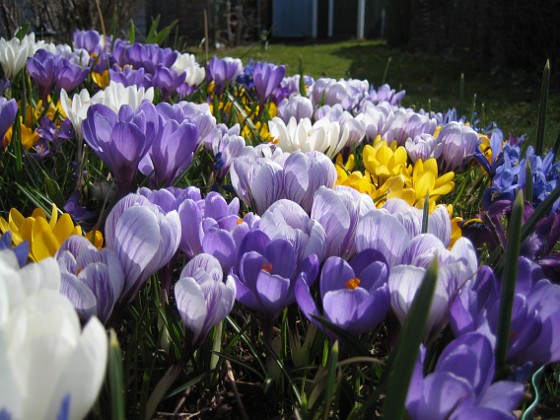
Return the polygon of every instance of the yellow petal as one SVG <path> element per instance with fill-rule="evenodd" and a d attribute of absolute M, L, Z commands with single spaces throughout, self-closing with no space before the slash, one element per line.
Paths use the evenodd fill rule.
<path fill-rule="evenodd" d="M 57 207 L 53 202 L 52 207 L 51 214 L 49 224 L 51 230 L 55 230 L 54 229 L 57 223 L 58 218 L 58 214 Z"/>
<path fill-rule="evenodd" d="M 74 234 L 81 234 L 81 227 L 75 227 L 71 218 L 68 213 L 64 213 L 58 220 L 55 226 L 52 230 L 53 235 L 56 237 L 60 244 L 66 239 L 70 236 Z"/>
<path fill-rule="evenodd" d="M 54 235 L 45 219 L 40 218 L 35 221 L 33 228 L 33 239 L 31 242 L 31 258 L 36 261 L 40 261 L 50 256 L 54 256 L 60 245 L 57 239 Z"/>

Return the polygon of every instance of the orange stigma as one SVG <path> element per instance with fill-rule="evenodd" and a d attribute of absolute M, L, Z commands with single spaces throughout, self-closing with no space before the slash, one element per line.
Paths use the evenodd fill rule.
<path fill-rule="evenodd" d="M 355 277 L 345 282 L 346 289 L 353 290 L 360 286 L 360 280 L 356 277 Z"/>
<path fill-rule="evenodd" d="M 272 270 L 272 264 L 270 263 L 264 263 L 262 266 L 262 270 L 268 273 L 270 273 Z"/>
<path fill-rule="evenodd" d="M 236 222 L 238 226 L 239 225 L 242 224 L 244 220 L 242 219 L 244 218 L 238 218 Z"/>

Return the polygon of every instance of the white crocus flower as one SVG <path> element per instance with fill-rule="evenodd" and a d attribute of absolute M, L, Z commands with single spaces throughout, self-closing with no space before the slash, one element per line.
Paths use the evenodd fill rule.
<path fill-rule="evenodd" d="M 323 118 L 312 124 L 310 118 L 303 118 L 298 121 L 292 116 L 287 125 L 280 117 L 274 117 L 269 123 L 269 128 L 271 136 L 278 139 L 278 144 L 283 151 L 290 153 L 297 151 L 307 152 L 310 151 L 318 151 L 323 153 L 332 159 L 338 154 L 347 143 L 349 134 L 348 130 L 342 130 L 339 123 Z"/>
<path fill-rule="evenodd" d="M 125 87 L 123 84 L 111 81 L 105 89 L 95 94 L 92 98 L 92 103 L 101 103 L 107 106 L 117 113 L 122 105 L 130 105 L 133 110 L 136 110 L 144 100 L 148 100 L 149 102 L 153 102 L 154 92 L 153 88 L 146 89 L 143 87 L 138 88 L 136 85 Z"/>
<path fill-rule="evenodd" d="M 51 258 L 20 268 L 12 251 L 1 251 L 0 256 L 0 373 L 0 413 L 14 419 L 55 419 L 60 414 L 68 414 L 68 419 L 80 419 L 85 417 L 97 399 L 105 375 L 108 352 L 108 339 L 104 328 L 97 318 L 91 318 L 82 331 L 77 313 L 68 299 L 59 293 L 60 273 L 57 262 Z"/>
<path fill-rule="evenodd" d="M 135 111 L 145 99 L 153 103 L 154 92 L 153 88 L 146 89 L 142 87 L 132 86 L 126 87 L 119 83 L 111 81 L 109 85 L 105 89 L 98 92 L 91 98 L 88 91 L 84 89 L 78 94 L 75 93 L 71 101 L 66 91 L 63 88 L 60 95 L 61 105 L 66 115 L 71 122 L 78 137 L 82 139 L 82 122 L 86 119 L 88 110 L 91 105 L 99 103 L 103 104 L 107 106 L 118 114 L 120 107 L 126 104 L 131 106 Z"/>
<path fill-rule="evenodd" d="M 86 119 L 88 110 L 91 103 L 91 98 L 88 90 L 84 89 L 78 94 L 75 93 L 71 101 L 65 89 L 61 89 L 60 96 L 60 101 L 62 109 L 72 124 L 78 138 L 82 139 L 82 132 L 81 128 L 82 122 Z"/>
<path fill-rule="evenodd" d="M 182 54 L 178 54 L 177 58 L 175 62 L 171 68 L 179 74 L 185 71 L 185 81 L 188 85 L 192 86 L 196 86 L 203 82 L 205 77 L 205 69 L 199 65 L 194 55 L 187 53 Z"/>
<path fill-rule="evenodd" d="M 35 35 L 32 33 L 27 35 L 21 40 L 14 36 L 10 41 L 0 37 L 0 63 L 7 79 L 11 79 L 21 71 L 25 66 L 28 58 L 32 56 L 35 52 Z"/>

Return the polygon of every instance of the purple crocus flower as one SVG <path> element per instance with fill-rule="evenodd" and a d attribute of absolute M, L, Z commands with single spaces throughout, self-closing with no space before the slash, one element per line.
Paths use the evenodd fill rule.
<path fill-rule="evenodd" d="M 125 285 L 119 303 L 126 304 L 134 299 L 138 291 L 149 277 L 170 261 L 177 251 L 181 238 L 181 224 L 177 211 L 172 211 L 165 214 L 160 207 L 153 204 L 144 196 L 137 194 L 130 194 L 118 201 L 109 214 L 105 224 L 105 236 L 107 247 L 113 250 L 117 255 L 125 275 Z"/>
<path fill-rule="evenodd" d="M 412 239 L 403 253 L 400 264 L 392 267 L 388 282 L 391 295 L 391 306 L 399 321 L 403 323 L 410 309 L 415 295 L 423 280 L 427 269 L 434 258 L 438 259 L 440 265 L 437 278 L 436 288 L 427 323 L 427 333 L 444 324 L 447 320 L 446 316 L 450 302 L 462 285 L 469 279 L 474 276 L 478 267 L 475 250 L 470 241 L 464 238 L 457 240 L 452 249 L 448 251 L 441 241 L 431 234 L 421 234 Z"/>
<path fill-rule="evenodd" d="M 298 94 L 294 94 L 289 97 L 282 100 L 278 105 L 278 116 L 287 124 L 292 116 L 297 120 L 295 121 L 299 121 L 303 118 L 311 118 L 313 114 L 313 105 L 310 99 L 306 97 L 302 96 Z"/>
<path fill-rule="evenodd" d="M 235 124 L 234 126 L 229 128 L 224 124 L 218 124 L 209 141 L 205 141 L 205 147 L 213 152 L 215 164 L 216 183 L 221 183 L 227 174 L 234 159 L 241 154 L 245 145 L 245 140 L 240 134 L 240 128 L 239 124 Z"/>
<path fill-rule="evenodd" d="M 210 60 L 207 66 L 207 78 L 208 82 L 213 81 L 214 83 L 214 93 L 219 97 L 224 91 L 227 83 L 234 81 L 237 76 L 241 74 L 243 66 L 241 60 L 239 59 L 228 57 L 224 58 L 220 58 L 213 56 Z"/>
<path fill-rule="evenodd" d="M 94 53 L 98 54 L 102 51 L 101 38 L 100 34 L 94 30 L 75 30 L 73 33 L 73 44 L 75 49 L 81 48 L 85 49 L 90 53 Z"/>
<path fill-rule="evenodd" d="M 153 78 L 152 77 L 153 86 L 160 89 L 163 96 L 163 100 L 168 100 L 171 94 L 176 91 L 179 86 L 182 85 L 185 79 L 185 73 L 178 73 L 172 69 L 166 67 L 160 66 L 155 70 Z"/>
<path fill-rule="evenodd" d="M 286 73 L 286 67 L 283 65 L 276 65 L 266 62 L 263 63 L 259 62 L 254 66 L 253 75 L 254 87 L 261 104 L 264 104 L 272 95 L 279 86 Z"/>
<path fill-rule="evenodd" d="M 214 255 L 222 265 L 224 273 L 228 273 L 237 258 L 238 248 L 238 243 L 248 230 L 248 226 L 243 224 L 239 216 L 239 200 L 235 197 L 229 204 L 218 192 L 210 192 L 204 200 L 184 199 L 177 208 L 182 228 L 182 234 L 180 248 L 190 258 L 202 252 Z"/>
<path fill-rule="evenodd" d="M 28 59 L 27 64 L 27 70 L 32 79 L 34 80 L 38 88 L 39 94 L 43 101 L 46 101 L 49 94 L 54 85 L 57 72 L 62 63 L 62 58 L 40 48 L 33 56 Z"/>
<path fill-rule="evenodd" d="M 321 262 L 325 253 L 325 243 L 326 239 L 324 229 L 319 222 L 310 218 L 308 214 L 295 202 L 285 199 L 281 199 L 270 206 L 266 212 L 262 215 L 258 226 L 271 240 L 278 239 L 284 239 L 289 241 L 293 245 L 296 252 L 297 259 L 300 261 L 313 254 L 318 257 Z"/>
<path fill-rule="evenodd" d="M 326 320 L 354 335 L 358 335 L 372 328 L 384 319 L 389 309 L 389 292 L 387 284 L 388 268 L 383 256 L 377 251 L 371 249 L 363 251 L 355 256 L 348 262 L 339 257 L 329 257 L 325 262 L 322 269 L 319 283 L 323 314 Z M 312 296 L 309 285 L 303 277 L 297 280 L 295 291 L 297 302 L 305 316 L 313 323 L 322 329 L 326 328 L 313 317 L 322 316 Z M 334 339 L 335 335 L 328 331 L 329 338 Z"/>
<path fill-rule="evenodd" d="M 3 142 L 4 137 L 9 128 L 13 125 L 18 109 L 18 105 L 15 99 L 8 100 L 4 97 L 0 97 L 0 140 Z"/>
<path fill-rule="evenodd" d="M 61 271 L 61 284 L 60 289 L 62 293 L 69 298 L 82 320 L 86 320 L 96 315 L 105 325 L 109 319 L 115 305 L 119 299 L 123 290 L 125 282 L 125 276 L 117 255 L 110 249 L 97 250 L 86 237 L 74 235 L 65 240 L 55 255 Z"/>
<path fill-rule="evenodd" d="M 356 254 L 355 234 L 360 217 L 370 211 L 376 209 L 373 200 L 367 194 L 363 194 L 352 188 L 341 186 L 330 188 L 321 186 L 315 194 L 310 215 L 312 219 L 317 221 L 323 226 L 326 236 L 326 256 L 336 256 L 348 258 Z"/>
<path fill-rule="evenodd" d="M 284 164 L 284 178 L 283 182 L 285 198 L 298 203 L 308 214 L 311 210 L 314 194 L 321 186 L 332 187 L 336 180 L 336 170 L 332 161 L 323 153 L 316 151 L 303 152 L 294 152 L 287 158 Z"/>
<path fill-rule="evenodd" d="M 418 160 L 426 161 L 427 159 L 432 158 L 439 159 L 443 151 L 443 146 L 440 140 L 433 137 L 432 134 L 424 133 L 408 138 L 405 142 L 404 146 L 411 161 L 414 163 Z"/>
<path fill-rule="evenodd" d="M 148 152 L 159 128 L 160 118 L 154 106 L 149 102 L 145 101 L 135 111 L 128 105 L 122 106 L 117 114 L 110 108 L 102 104 L 92 105 L 88 110 L 87 117 L 82 124 L 84 139 L 97 155 L 107 164 L 114 176 L 121 196 L 125 195 L 134 189 L 134 182 L 137 172 L 138 165 L 141 160 Z"/>
<path fill-rule="evenodd" d="M 121 84 L 127 87 L 135 85 L 147 89 L 153 86 L 152 79 L 152 75 L 145 72 L 144 68 L 134 69 L 129 66 L 124 67 L 122 70 L 116 66 L 112 67 L 114 68 L 109 69 L 110 80 Z"/>
<path fill-rule="evenodd" d="M 149 151 L 139 163 L 139 169 L 144 175 L 149 176 L 149 182 L 152 187 L 166 187 L 172 184 L 189 167 L 193 160 L 194 154 L 200 143 L 200 139 L 196 125 L 186 121 L 181 123 L 172 120 L 168 120 L 161 124 L 157 134 L 154 139 Z"/>
<path fill-rule="evenodd" d="M 513 304 L 507 356 L 506 361 L 520 366 L 530 361 L 535 369 L 544 364 L 560 361 L 560 286 L 546 279 L 542 270 L 538 265 L 526 258 L 520 257 L 515 293 Z M 474 331 L 479 332 L 487 336 L 493 346 L 495 345 L 500 305 L 500 284 L 488 268 L 484 276 L 478 276 L 475 281 L 467 282 L 458 294 L 450 308 L 450 324 L 455 334 L 459 335 Z"/>
<path fill-rule="evenodd" d="M 512 410 L 517 407 L 524 393 L 524 384 L 504 380 L 492 383 L 495 372 L 495 362 L 492 346 L 484 335 L 477 333 L 469 333 L 452 341 L 442 352 L 432 373 L 424 376 L 423 371 L 425 350 L 421 350 L 421 356 L 417 362 L 407 397 L 406 408 L 412 419 L 473 418 L 489 419 L 514 418 Z"/>
<path fill-rule="evenodd" d="M 190 343 L 193 349 L 202 344 L 212 327 L 224 319 L 231 311 L 235 302 L 236 288 L 234 280 L 229 275 L 224 284 L 222 269 L 216 258 L 207 254 L 199 254 L 189 261 L 182 271 L 179 279 L 174 287 L 176 304 L 182 320 L 190 334 Z"/>
<path fill-rule="evenodd" d="M 63 59 L 60 66 L 56 70 L 54 84 L 57 89 L 63 89 L 67 92 L 71 92 L 73 90 L 84 81 L 89 73 L 89 68 L 83 68 L 82 66 L 73 63 L 66 59 Z"/>
<path fill-rule="evenodd" d="M 247 150 L 250 146 L 245 149 L 242 155 L 234 159 L 230 172 L 232 185 L 237 195 L 258 214 L 262 214 L 271 205 L 275 202 L 284 197 L 283 177 L 284 173 L 282 164 L 280 163 L 284 158 L 281 156 L 276 155 L 274 159 L 259 156 L 253 149 Z"/>
<path fill-rule="evenodd" d="M 465 158 L 473 154 L 478 147 L 479 141 L 477 133 L 470 127 L 458 122 L 451 122 L 443 126 L 437 137 L 442 146 L 443 167 L 444 171 L 455 170 L 460 169 Z"/>
<path fill-rule="evenodd" d="M 284 308 L 295 301 L 294 287 L 298 278 L 310 284 L 314 282 L 318 273 L 319 261 L 316 254 L 311 254 L 301 259 L 297 249 L 292 242 L 284 239 L 271 239 L 265 234 L 259 230 L 248 232 L 240 246 L 240 258 L 231 277 L 235 280 L 237 288 L 237 300 L 244 305 L 265 315 L 267 319 L 274 320 Z"/>

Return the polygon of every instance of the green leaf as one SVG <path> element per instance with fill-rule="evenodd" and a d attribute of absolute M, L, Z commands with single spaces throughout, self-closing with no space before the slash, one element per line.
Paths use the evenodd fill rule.
<path fill-rule="evenodd" d="M 133 44 L 135 41 L 135 25 L 133 19 L 130 19 L 129 24 L 129 40 L 130 44 Z"/>
<path fill-rule="evenodd" d="M 428 232 L 429 212 L 429 191 L 427 191 L 425 197 L 424 205 L 423 207 L 422 228 L 421 233 L 426 233 Z"/>
<path fill-rule="evenodd" d="M 116 420 L 125 420 L 125 394 L 123 384 L 123 377 L 122 354 L 118 340 L 115 332 L 112 328 L 109 332 L 109 349 L 108 372 L 108 377 L 110 389 L 111 407 L 111 419 Z"/>
<path fill-rule="evenodd" d="M 457 118 L 461 118 L 463 110 L 464 96 L 465 82 L 465 78 L 464 73 L 461 73 L 460 79 L 459 94 L 459 105 L 457 111 Z"/>
<path fill-rule="evenodd" d="M 323 419 L 326 420 L 329 418 L 330 412 L 330 405 L 333 400 L 336 387 L 336 376 L 339 353 L 338 341 L 335 341 L 331 349 L 327 366 L 327 374 L 325 390 L 324 396 Z"/>
<path fill-rule="evenodd" d="M 529 160 L 526 160 L 525 173 L 524 197 L 526 197 L 526 200 L 530 202 L 532 201 L 533 193 L 533 179 L 532 174 L 531 165 Z"/>
<path fill-rule="evenodd" d="M 388 75 L 389 69 L 392 59 L 392 57 L 388 57 L 381 82 L 381 85 L 384 85 L 386 82 Z"/>
<path fill-rule="evenodd" d="M 387 389 L 382 418 L 390 420 L 403 418 L 405 413 L 405 402 L 414 367 L 417 360 L 419 348 L 424 336 L 437 279 L 438 263 L 436 256 L 429 267 L 417 292 L 399 335 L 396 345 L 389 359 L 386 369 L 389 369 Z"/>
<path fill-rule="evenodd" d="M 496 363 L 499 370 L 504 364 L 506 359 L 509 340 L 511 318 L 518 268 L 518 261 L 520 253 L 523 208 L 524 204 L 523 197 L 523 192 L 519 191 L 514 203 L 511 217 L 508 224 L 508 230 L 506 250 L 505 249 L 502 277 L 502 286 L 500 307 L 497 336 L 496 353 Z"/>
<path fill-rule="evenodd" d="M 546 115 L 548 98 L 549 87 L 550 71 L 550 62 L 547 58 L 547 60 L 544 67 L 541 86 L 540 101 L 538 119 L 537 131 L 536 144 L 535 151 L 536 155 L 541 156 L 543 151 L 544 139 L 544 132 Z"/>

